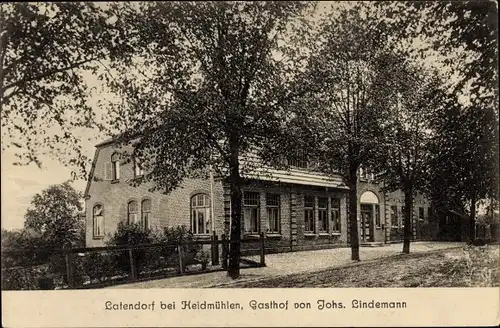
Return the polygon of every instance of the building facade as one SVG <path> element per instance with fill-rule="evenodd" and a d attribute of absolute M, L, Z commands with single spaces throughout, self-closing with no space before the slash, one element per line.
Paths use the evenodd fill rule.
<path fill-rule="evenodd" d="M 86 247 L 104 246 L 109 235 L 114 233 L 119 222 L 138 223 L 152 229 L 185 225 L 198 239 L 209 238 L 215 232 L 219 237 L 223 234 L 228 234 L 230 226 L 230 200 L 229 185 L 220 177 L 211 176 L 206 179 L 187 179 L 177 188 L 168 194 L 151 191 L 153 186 L 147 182 L 134 186 L 130 183 L 142 177 L 144 172 L 131 162 L 124 161 L 112 141 L 97 145 L 90 177 L 85 192 L 86 230 Z M 300 250 L 344 246 L 349 244 L 347 205 L 348 188 L 344 184 L 340 176 L 327 176 L 307 169 L 307 164 L 296 163 L 287 171 L 273 170 L 245 176 L 242 205 L 242 238 L 257 238 L 261 232 L 265 233 L 268 247 L 277 251 Z M 362 174 L 358 186 L 358 220 L 360 243 L 385 243 L 402 239 L 403 195 L 399 192 L 388 194 L 382 193 L 380 184 Z M 414 239 L 419 238 L 430 214 L 430 207 L 423 197 L 419 196 L 415 199 L 414 218 Z"/>

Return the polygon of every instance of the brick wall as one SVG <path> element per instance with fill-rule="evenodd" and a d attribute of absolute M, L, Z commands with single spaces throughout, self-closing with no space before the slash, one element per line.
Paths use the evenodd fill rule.
<path fill-rule="evenodd" d="M 145 199 L 151 199 L 151 209 L 150 228 L 155 229 L 170 226 L 184 225 L 190 228 L 190 200 L 192 195 L 199 193 L 211 194 L 211 184 L 209 179 L 186 179 L 181 186 L 167 195 L 157 191 L 152 193 L 149 189 L 154 185 L 147 182 L 135 187 L 129 184 L 134 177 L 133 163 L 122 163 L 120 167 L 120 178 L 118 182 L 104 181 L 104 170 L 105 163 L 110 161 L 111 156 L 117 149 L 112 145 L 100 147 L 96 157 L 94 173 L 90 185 L 85 203 L 86 211 L 86 247 L 104 246 L 107 239 L 116 229 L 118 222 L 127 220 L 127 207 L 129 202 L 133 200 L 137 201 L 139 216 L 141 212 L 141 202 Z M 222 235 L 223 225 L 217 218 L 223 217 L 222 184 L 219 180 L 213 183 L 214 219 L 215 231 Z M 97 204 L 102 204 L 104 208 L 104 226 L 105 238 L 93 238 L 93 224 L 92 209 Z"/>

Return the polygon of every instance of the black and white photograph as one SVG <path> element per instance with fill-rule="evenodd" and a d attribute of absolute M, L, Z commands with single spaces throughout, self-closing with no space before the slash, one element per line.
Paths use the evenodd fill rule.
<path fill-rule="evenodd" d="M 500 290 L 499 112 L 498 103 L 498 3 L 494 1 L 298 1 L 2 2 L 0 9 L 1 217 L 1 294 L 67 291 L 101 293 L 148 289 L 235 289 L 355 288 L 364 289 L 452 288 Z M 362 299 L 350 301 L 319 301 L 311 307 L 406 308 L 406 301 Z M 208 304 L 200 299 L 194 304 L 182 303 L 182 307 L 208 306 L 215 310 L 250 309 L 225 299 Z M 251 309 L 281 308 L 278 302 L 250 304 Z M 109 310 L 124 306 L 110 302 Z"/>

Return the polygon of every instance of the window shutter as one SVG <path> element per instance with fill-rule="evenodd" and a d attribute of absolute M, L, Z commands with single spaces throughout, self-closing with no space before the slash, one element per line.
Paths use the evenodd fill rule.
<path fill-rule="evenodd" d="M 106 162 L 104 166 L 104 180 L 111 180 L 112 178 L 112 163 L 110 162 Z"/>

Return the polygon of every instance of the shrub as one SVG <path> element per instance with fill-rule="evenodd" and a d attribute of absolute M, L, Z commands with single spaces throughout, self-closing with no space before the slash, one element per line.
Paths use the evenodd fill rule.
<path fill-rule="evenodd" d="M 108 246 L 119 245 L 128 245 L 149 244 L 154 241 L 153 234 L 150 229 L 145 229 L 139 224 L 125 224 L 124 222 L 120 222 L 115 233 L 114 234 L 107 243 Z M 130 258 L 127 251 L 116 251 L 113 257 L 116 264 L 119 269 L 124 272 L 130 272 Z M 133 255 L 136 271 L 138 274 L 146 264 L 148 256 L 147 255 L 148 249 L 133 249 Z"/>

